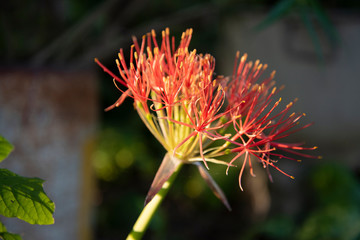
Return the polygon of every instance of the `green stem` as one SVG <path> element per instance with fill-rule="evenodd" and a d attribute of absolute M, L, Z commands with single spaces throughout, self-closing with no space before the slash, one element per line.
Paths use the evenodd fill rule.
<path fill-rule="evenodd" d="M 144 208 L 134 225 L 132 230 L 127 237 L 126 240 L 137 240 L 141 239 L 145 232 L 154 214 L 162 201 L 166 195 L 170 187 L 173 183 L 182 165 L 183 164 L 179 164 L 179 165 L 172 175 L 164 184 L 160 190 L 154 197 Z"/>

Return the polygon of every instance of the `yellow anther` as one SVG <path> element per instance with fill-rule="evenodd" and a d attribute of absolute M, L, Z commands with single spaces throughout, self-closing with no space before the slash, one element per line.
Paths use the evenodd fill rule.
<path fill-rule="evenodd" d="M 252 87 L 252 91 L 258 90 L 260 88 L 258 84 L 256 84 Z"/>
<path fill-rule="evenodd" d="M 151 61 L 153 58 L 153 57 L 150 47 L 148 45 L 147 49 L 148 57 Z"/>
<path fill-rule="evenodd" d="M 159 50 L 158 47 L 155 47 L 153 51 L 154 53 L 154 55 L 158 55 L 159 54 Z"/>
<path fill-rule="evenodd" d="M 272 90 L 271 94 L 274 94 L 277 88 L 275 86 Z"/>
<path fill-rule="evenodd" d="M 188 35 L 192 35 L 193 31 L 192 27 L 191 29 L 190 27 Z"/>
<path fill-rule="evenodd" d="M 248 55 L 247 54 L 246 52 L 241 58 L 241 62 L 247 61 L 246 60 Z"/>
<path fill-rule="evenodd" d="M 276 71 L 274 70 L 270 75 L 271 78 L 274 78 L 275 77 Z"/>

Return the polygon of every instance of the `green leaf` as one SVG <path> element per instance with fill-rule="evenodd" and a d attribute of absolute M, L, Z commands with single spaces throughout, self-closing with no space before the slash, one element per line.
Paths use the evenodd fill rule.
<path fill-rule="evenodd" d="M 0 232 L 7 232 L 7 230 L 3 223 L 0 221 Z"/>
<path fill-rule="evenodd" d="M 320 40 L 313 24 L 310 18 L 310 9 L 306 6 L 304 6 L 300 8 L 300 15 L 305 26 L 310 36 L 312 43 L 313 43 L 316 54 L 319 60 L 322 62 L 324 61 L 324 58 L 321 46 Z"/>
<path fill-rule="evenodd" d="M 21 239 L 20 235 L 7 232 L 3 232 L 1 233 L 0 234 L 0 239 L 5 240 L 21 240 L 22 238 Z"/>
<path fill-rule="evenodd" d="M 38 178 L 28 178 L 20 176 L 6 169 L 0 169 L 0 214 L 1 214 L 7 217 L 16 217 L 31 224 L 38 224 L 45 225 L 54 223 L 53 214 L 55 207 L 54 203 L 47 197 L 43 189 L 42 185 L 44 181 Z"/>
<path fill-rule="evenodd" d="M 257 30 L 261 30 L 267 27 L 287 14 L 295 4 L 296 0 L 282 0 L 273 7 L 270 12 L 264 20 L 258 24 L 255 28 Z"/>
<path fill-rule="evenodd" d="M 2 222 L 0 222 L 0 239 L 5 240 L 21 240 L 21 239 L 20 235 L 7 232 L 7 230 L 5 226 L 4 226 Z"/>
<path fill-rule="evenodd" d="M 313 0 L 310 2 L 313 10 L 317 18 L 323 29 L 330 41 L 333 46 L 337 45 L 340 41 L 340 37 L 335 27 L 331 22 L 329 17 L 325 12 L 323 8 L 320 3 L 316 0 Z"/>
<path fill-rule="evenodd" d="M 4 138 L 0 135 L 0 162 L 4 160 L 10 153 L 13 149 L 14 148 L 12 144 L 11 144 Z"/>

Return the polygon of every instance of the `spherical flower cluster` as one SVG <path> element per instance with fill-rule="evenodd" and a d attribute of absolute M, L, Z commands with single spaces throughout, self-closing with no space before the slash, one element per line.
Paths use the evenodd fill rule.
<path fill-rule="evenodd" d="M 300 113 L 290 113 L 293 102 L 289 103 L 285 108 L 278 110 L 281 99 L 273 100 L 278 91 L 273 80 L 275 72 L 271 73 L 269 77 L 261 80 L 261 76 L 268 66 L 258 61 L 253 62 L 247 60 L 247 55 L 240 56 L 238 51 L 232 77 L 214 76 L 215 58 L 208 54 L 200 54 L 193 50 L 188 49 L 192 35 L 192 29 L 188 29 L 182 35 L 180 43 L 176 48 L 175 37 L 170 38 L 169 29 L 162 31 L 162 42 L 158 44 L 154 30 L 144 36 L 140 44 L 134 36 L 130 52 L 130 61 L 127 65 L 121 48 L 116 61 L 119 72 L 119 76 L 112 73 L 96 59 L 95 60 L 103 70 L 111 75 L 122 95 L 108 110 L 118 106 L 128 97 L 133 98 L 135 108 L 144 123 L 169 154 L 175 157 L 184 163 L 202 162 L 208 168 L 208 162 L 227 165 L 227 170 L 235 165 L 238 160 L 241 164 L 239 179 L 239 185 L 241 189 L 241 177 L 247 165 L 253 176 L 253 161 L 259 161 L 266 170 L 270 166 L 291 177 L 276 166 L 276 162 L 280 159 L 288 159 L 298 161 L 296 157 L 315 157 L 299 152 L 303 150 L 311 150 L 317 147 L 303 147 L 301 143 L 289 143 L 281 141 L 286 137 L 310 125 L 298 126 L 299 120 L 305 115 Z M 224 161 L 220 157 L 231 154 L 231 161 Z"/>

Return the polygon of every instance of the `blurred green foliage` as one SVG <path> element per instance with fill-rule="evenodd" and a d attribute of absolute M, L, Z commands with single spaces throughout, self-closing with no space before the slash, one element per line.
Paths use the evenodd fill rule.
<path fill-rule="evenodd" d="M 151 175 L 155 168 L 155 162 L 147 159 L 151 159 L 149 152 L 148 154 L 149 149 L 144 146 L 144 143 L 133 134 L 129 135 L 124 135 L 112 128 L 106 128 L 98 136 L 99 140 L 97 144 L 98 148 L 93 155 L 93 164 L 98 178 L 105 181 L 113 181 L 132 167 L 133 164 L 137 164 L 143 173 Z"/>
<path fill-rule="evenodd" d="M 115 127 L 107 127 L 99 132 L 95 151 L 92 156 L 92 161 L 98 181 L 98 202 L 97 213 L 98 217 L 97 224 L 97 238 L 116 239 L 125 237 L 142 209 L 146 194 L 165 152 L 152 136 L 147 134 L 142 127 L 134 128 L 134 131 L 128 132 Z M 199 174 L 196 167 L 188 165 L 184 167 L 161 208 L 157 212 L 149 228 L 148 236 L 152 236 L 152 239 L 168 239 L 171 232 L 171 227 L 179 228 L 179 225 L 168 226 L 175 222 L 181 222 L 178 217 L 187 218 L 203 218 L 200 213 L 202 210 L 213 211 L 223 214 L 228 212 L 222 204 L 213 194 Z M 219 183 L 226 185 L 226 182 L 234 179 L 225 176 L 225 166 L 210 165 L 212 174 Z M 238 191 L 236 181 L 232 185 Z M 231 175 L 237 174 L 233 171 Z M 229 184 L 225 189 L 230 188 Z M 174 232 L 182 230 L 178 229 Z"/>
<path fill-rule="evenodd" d="M 356 240 L 360 238 L 360 185 L 358 177 L 349 169 L 339 164 L 321 162 L 313 166 L 303 180 L 303 194 L 300 200 L 302 212 L 295 215 L 289 215 L 285 212 L 273 210 L 269 216 L 263 221 L 257 221 L 251 220 L 250 202 L 246 193 L 239 190 L 236 180 L 238 172 L 232 171 L 226 176 L 224 166 L 210 165 L 210 172 L 215 179 L 223 189 L 233 208 L 233 212 L 229 213 L 217 198 L 212 194 L 195 168 L 190 165 L 183 168 L 170 192 L 151 224 L 149 230 L 144 239 L 274 239 L 290 239 L 301 240 L 324 239 Z M 164 153 L 160 146 L 145 143 L 150 142 L 157 142 L 151 140 L 152 136 L 146 134 L 145 129 L 135 128 L 129 136 L 127 131 L 116 128 L 105 128 L 100 134 L 99 143 L 94 154 L 94 165 L 99 181 L 99 197 L 97 235 L 97 239 L 115 239 L 125 237 L 143 207 L 144 199 L 149 187 Z M 287 199 L 278 199 L 282 204 L 286 204 Z"/>
<path fill-rule="evenodd" d="M 301 216 L 289 217 L 291 216 L 277 216 L 271 217 L 266 221 L 253 227 L 247 234 L 246 239 L 271 239 L 320 240 L 355 240 L 360 239 L 360 183 L 358 177 L 353 174 L 350 170 L 339 164 L 331 163 L 326 164 L 320 164 L 312 169 L 307 178 L 307 183 L 305 187 L 308 191 L 305 199 L 308 205 L 304 207 Z"/>
<path fill-rule="evenodd" d="M 317 57 L 322 61 L 324 60 L 322 44 L 321 45 L 320 36 L 323 32 L 325 36 L 330 44 L 334 47 L 339 43 L 339 36 L 334 26 L 324 8 L 321 2 L 317 0 L 280 0 L 271 9 L 269 13 L 265 19 L 255 27 L 259 30 L 262 30 L 272 24 L 276 21 L 286 16 L 291 14 L 298 15 L 306 29 L 309 35 L 314 47 Z"/>

